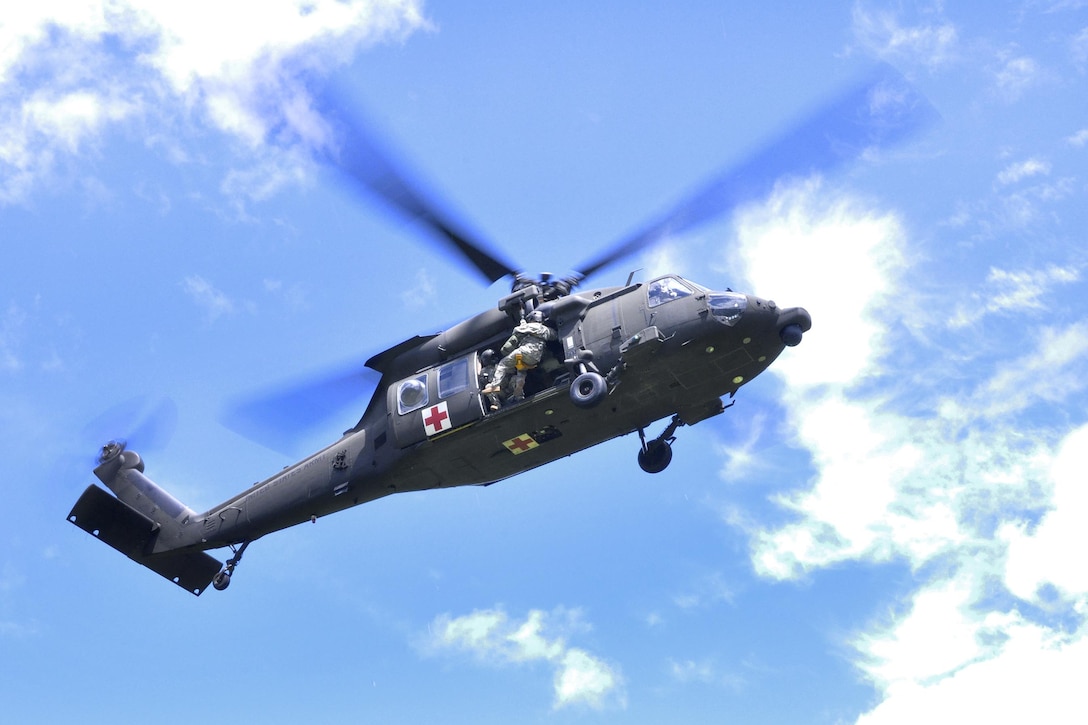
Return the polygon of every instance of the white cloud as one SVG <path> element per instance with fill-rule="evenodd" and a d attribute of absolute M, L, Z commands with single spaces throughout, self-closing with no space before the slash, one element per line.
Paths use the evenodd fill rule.
<path fill-rule="evenodd" d="M 962 582 L 954 580 L 923 589 L 913 596 L 910 610 L 888 629 L 860 636 L 855 645 L 863 655 L 862 670 L 884 691 L 901 683 L 924 684 L 949 675 L 979 658 L 984 648 L 979 640 L 984 625 L 969 611 L 972 600 L 970 588 Z"/>
<path fill-rule="evenodd" d="M 693 265 L 689 259 L 689 250 L 696 246 L 692 244 L 683 245 L 667 239 L 659 243 L 653 245 L 639 256 L 642 272 L 636 275 L 636 280 L 640 278 L 648 280 L 668 273 L 688 274 L 690 270 L 698 269 L 697 265 Z"/>
<path fill-rule="evenodd" d="M 777 497 L 778 503 L 798 516 L 797 520 L 774 529 L 756 531 L 753 540 L 753 560 L 759 573 L 777 578 L 795 578 L 812 569 L 859 558 L 880 561 L 904 558 L 916 568 L 961 544 L 967 536 L 959 520 L 961 505 L 971 493 L 955 472 L 976 465 L 951 442 L 943 443 L 954 428 L 951 422 L 940 418 L 928 424 L 884 411 L 878 401 L 853 400 L 840 391 L 806 396 L 791 406 L 790 418 L 797 427 L 797 441 L 812 454 L 817 473 L 810 487 Z"/>
<path fill-rule="evenodd" d="M 904 233 L 899 220 L 892 214 L 875 212 L 856 201 L 824 191 L 820 181 L 813 180 L 798 186 L 782 189 L 765 204 L 749 208 L 737 216 L 740 255 L 748 274 L 749 290 L 763 297 L 773 297 L 784 306 L 802 305 L 813 315 L 813 331 L 803 342 L 804 355 L 784 355 L 773 368 L 795 384 L 848 383 L 866 375 L 883 346 L 886 326 L 873 316 L 873 309 L 896 293 L 895 273 L 902 265 L 901 247 Z"/>
<path fill-rule="evenodd" d="M 1050 498 L 1051 507 L 1034 529 L 1022 522 L 1007 523 L 1002 529 L 1001 536 L 1009 545 L 1005 577 L 1009 589 L 1021 599 L 1037 601 L 1040 588 L 1048 582 L 1075 600 L 1077 608 L 1088 616 L 1088 566 L 1067 566 L 1070 552 L 1088 552 L 1088 486 L 1084 486 L 1084 473 L 1088 468 L 1088 424 L 1075 430 L 1062 441 L 1051 469 L 1053 488 Z"/>
<path fill-rule="evenodd" d="M 858 721 L 868 724 L 996 720 L 1079 722 L 1085 715 L 1073 674 L 1088 664 L 1088 581 L 1082 565 L 1088 498 L 1083 492 L 1083 471 L 1088 461 L 1088 426 L 1064 433 L 1031 413 L 1065 406 L 1071 416 L 1082 412 L 1075 403 L 1088 387 L 1088 323 L 1055 317 L 1051 325 L 1011 327 L 1004 345 L 1020 352 L 983 364 L 967 358 L 959 365 L 932 341 L 952 330 L 957 341 L 966 333 L 940 312 L 901 304 L 894 292 L 904 287 L 908 239 L 895 217 L 811 185 L 786 192 L 741 217 L 738 235 L 754 286 L 786 284 L 813 313 L 813 331 L 771 369 L 781 376 L 787 427 L 812 458 L 812 478 L 777 500 L 794 518 L 785 524 L 759 528 L 747 522 L 756 572 L 778 580 L 802 577 L 816 569 L 852 561 L 907 563 L 921 582 L 902 611 L 853 636 L 857 667 L 875 686 L 882 700 Z M 1013 272 L 994 268 L 976 299 L 991 312 L 1042 307 L 1048 290 L 1080 279 L 1079 269 L 1050 264 L 1039 269 Z M 819 285 L 850 289 L 851 297 L 828 305 Z M 833 363 L 842 354 L 852 376 L 843 376 Z M 837 343 L 852 330 L 865 344 Z M 915 337 L 888 334 L 898 327 L 919 331 Z M 811 345 L 826 332 L 837 345 Z M 831 246 L 822 235 L 830 228 L 839 241 Z M 810 255 L 812 249 L 835 249 L 834 255 Z M 868 240 L 854 239 L 858 229 L 869 229 Z M 790 278 L 794 262 L 805 271 Z M 909 395 L 910 406 L 896 404 Z"/>
<path fill-rule="evenodd" d="M 888 684 L 878 705 L 857 720 L 858 725 L 904 725 L 923 722 L 1042 722 L 1058 725 L 1083 723 L 1087 715 L 1081 694 L 1084 672 L 1088 671 L 1088 638 L 1082 636 L 1063 636 L 1047 628 L 1025 622 L 1014 615 L 1002 630 L 1005 640 L 993 654 L 964 666 L 953 674 L 929 684 L 906 679 Z"/>
<path fill-rule="evenodd" d="M 553 689 L 555 709 L 578 705 L 599 709 L 613 703 L 623 706 L 623 681 L 618 669 L 583 649 L 569 646 L 565 640 L 570 631 L 583 628 L 578 613 L 559 609 L 550 614 L 540 610 L 531 610 L 523 623 L 514 621 L 501 609 L 475 611 L 460 617 L 440 616 L 432 622 L 426 648 L 432 652 L 452 650 L 465 652 L 492 666 L 540 662 L 547 662 L 554 667 Z"/>
<path fill-rule="evenodd" d="M 23 105 L 24 127 L 33 128 L 37 132 L 54 138 L 60 148 L 70 153 L 78 152 L 81 141 L 85 138 L 96 134 L 108 123 L 122 120 L 136 111 L 137 107 L 132 101 L 123 98 L 94 93 L 84 89 L 55 95 L 38 93 L 28 99 Z"/>
<path fill-rule="evenodd" d="M 575 704 L 584 704 L 597 709 L 602 708 L 621 683 L 615 670 L 599 659 L 580 649 L 572 648 L 563 653 L 555 678 L 555 707 L 559 708 Z"/>
<path fill-rule="evenodd" d="M 883 59 L 915 62 L 930 66 L 939 66 L 947 63 L 955 57 L 958 41 L 958 33 L 954 25 L 940 17 L 938 13 L 931 13 L 912 24 L 905 22 L 892 11 L 867 9 L 861 2 L 855 4 L 852 15 L 852 27 L 855 38 L 868 51 Z"/>
<path fill-rule="evenodd" d="M 797 518 L 781 527 L 753 531 L 753 559 L 758 571 L 771 577 L 790 578 L 832 563 L 860 558 L 883 561 L 904 557 L 916 569 L 942 555 L 988 550 L 994 520 L 1015 520 L 1034 503 L 1034 487 L 1046 478 L 1047 440 L 1024 438 L 1017 427 L 1003 425 L 1008 415 L 1040 403 L 1054 403 L 1084 388 L 1088 375 L 1088 322 L 1037 329 L 1022 355 L 999 362 L 980 382 L 949 389 L 930 399 L 923 415 L 902 414 L 891 401 L 901 388 L 932 390 L 945 362 L 943 351 L 923 351 L 915 338 L 908 359 L 884 338 L 907 314 L 916 315 L 913 325 L 942 323 L 917 317 L 918 309 L 895 303 L 904 272 L 904 230 L 893 215 L 876 213 L 855 200 L 831 198 L 813 183 L 783 193 L 739 218 L 741 253 L 755 288 L 786 288 L 813 313 L 813 328 L 796 352 L 791 350 L 771 369 L 784 380 L 787 423 L 797 443 L 810 453 L 816 473 L 806 485 L 776 499 Z M 1045 278 L 1055 284 L 1077 278 L 1075 270 L 1054 266 L 1046 269 Z M 1017 276 L 996 270 L 990 277 L 1017 290 L 1029 283 Z M 879 395 L 864 393 L 866 379 L 885 381 Z M 1000 306 L 1031 301 L 1031 296 L 1011 294 Z"/>
<path fill-rule="evenodd" d="M 233 84 L 247 85 L 270 80 L 259 76 L 275 74 L 282 69 L 285 58 L 317 43 L 331 44 L 324 58 L 314 57 L 297 60 L 312 66 L 343 60 L 356 46 L 388 38 L 400 38 L 425 25 L 420 3 L 412 0 L 387 0 L 383 2 L 343 2 L 335 0 L 243 0 L 225 5 L 214 0 L 195 0 L 183 6 L 149 2 L 132 4 L 135 21 L 129 27 L 141 33 L 153 32 L 158 42 L 153 52 L 145 57 L 146 62 L 157 68 L 176 91 L 183 95 L 205 92 Z"/>
<path fill-rule="evenodd" d="M 45 0 L 8 9 L 0 29 L 0 150 L 0 201 L 19 201 L 42 175 L 48 174 L 60 156 L 77 152 L 81 144 L 98 136 L 108 126 L 133 118 L 156 117 L 156 127 L 169 127 L 160 118 L 194 118 L 244 142 L 267 165 L 269 135 L 274 136 L 275 146 L 289 147 L 298 141 L 311 146 L 322 142 L 325 130 L 300 79 L 308 74 L 320 74 L 348 61 L 358 48 L 386 40 L 398 40 L 427 25 L 420 0 L 241 0 L 229 3 L 201 0 L 180 4 L 133 0 L 102 0 L 80 3 Z"/>
<path fill-rule="evenodd" d="M 1024 161 L 1012 164 L 1005 168 L 998 174 L 997 181 L 999 185 L 1006 185 L 1015 183 L 1030 177 L 1042 174 L 1049 174 L 1051 166 L 1048 162 L 1036 158 L 1032 158 Z"/>
<path fill-rule="evenodd" d="M 745 211 L 737 220 L 741 253 L 754 291 L 790 290 L 789 304 L 803 304 L 813 316 L 813 328 L 797 351 L 782 357 L 772 369 L 787 383 L 791 425 L 798 443 L 811 452 L 818 473 L 810 489 L 779 497 L 778 503 L 800 515 L 798 521 L 775 530 L 755 532 L 753 558 L 758 571 L 774 577 L 795 577 L 812 567 L 864 555 L 884 560 L 902 550 L 923 560 L 948 547 L 960 537 L 948 500 L 928 500 L 922 520 L 896 512 L 917 510 L 919 497 L 909 482 L 912 473 L 928 464 L 924 451 L 935 432 L 917 428 L 898 416 L 881 411 L 882 401 L 854 399 L 848 390 L 882 373 L 880 362 L 886 351 L 887 324 L 881 310 L 895 298 L 903 268 L 904 230 L 895 215 L 877 212 L 854 199 L 824 191 L 819 182 L 812 181 L 780 192 L 763 205 Z"/>

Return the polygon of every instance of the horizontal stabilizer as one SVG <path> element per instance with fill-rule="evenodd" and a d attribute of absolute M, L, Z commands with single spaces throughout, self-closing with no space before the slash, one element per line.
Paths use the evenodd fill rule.
<path fill-rule="evenodd" d="M 69 513 L 68 520 L 140 564 L 152 570 L 198 596 L 203 592 L 222 568 L 222 563 L 206 553 L 198 551 L 171 553 L 149 554 L 158 535 L 159 525 L 92 483 L 86 490 Z"/>

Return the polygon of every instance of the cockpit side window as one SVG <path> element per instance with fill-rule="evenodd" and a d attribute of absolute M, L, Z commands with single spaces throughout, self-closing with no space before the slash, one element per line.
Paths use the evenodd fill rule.
<path fill-rule="evenodd" d="M 693 290 L 676 277 L 664 277 L 650 283 L 647 288 L 648 306 L 652 308 L 673 300 L 693 295 Z"/>
<path fill-rule="evenodd" d="M 442 400 L 466 389 L 469 384 L 469 358 L 463 357 L 440 367 L 438 374 L 438 394 Z"/>
<path fill-rule="evenodd" d="M 402 415 L 419 409 L 428 404 L 427 376 L 425 374 L 403 381 L 399 385 L 397 393 L 398 412 Z"/>

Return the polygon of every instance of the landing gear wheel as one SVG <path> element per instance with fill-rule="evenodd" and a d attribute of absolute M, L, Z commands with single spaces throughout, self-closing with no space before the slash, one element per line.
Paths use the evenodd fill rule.
<path fill-rule="evenodd" d="M 229 586 L 231 579 L 230 573 L 224 569 L 215 575 L 212 581 L 213 586 L 216 590 L 221 591 L 225 590 Z"/>
<path fill-rule="evenodd" d="M 640 450 L 637 457 L 639 466 L 647 473 L 660 473 L 668 466 L 672 459 L 673 452 L 671 446 L 668 442 L 660 440 L 653 440 L 648 443 L 644 449 Z"/>
<path fill-rule="evenodd" d="M 608 386 L 604 377 L 597 372 L 585 372 L 575 378 L 570 387 L 570 396 L 574 405 L 581 408 L 590 408 L 599 404 L 608 395 Z"/>
<path fill-rule="evenodd" d="M 250 542 L 245 540 L 239 547 L 232 543 L 230 547 L 234 555 L 228 559 L 224 568 L 213 577 L 212 584 L 215 589 L 219 591 L 225 590 L 230 584 L 232 575 L 235 568 L 241 560 L 244 553 Z"/>

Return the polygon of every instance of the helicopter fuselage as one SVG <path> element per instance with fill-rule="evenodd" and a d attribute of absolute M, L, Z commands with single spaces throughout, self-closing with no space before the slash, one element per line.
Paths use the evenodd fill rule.
<path fill-rule="evenodd" d="M 576 405 L 568 394 L 574 374 L 562 365 L 531 372 L 530 395 L 522 402 L 491 412 L 482 391 L 478 352 L 501 345 L 513 324 L 503 311 L 483 313 L 441 335 L 426 338 L 384 362 L 383 379 L 364 417 L 338 441 L 196 518 L 199 535 L 190 534 L 181 546 L 212 548 L 240 542 L 398 492 L 493 483 L 611 439 L 645 429 L 654 422 L 675 415 L 683 425 L 692 425 L 725 410 L 723 400 L 765 370 L 785 348 L 782 330 L 796 324 L 804 332 L 812 324 L 803 308 L 778 309 L 773 302 L 737 293 L 715 293 L 671 275 L 651 282 L 569 295 L 540 306 L 557 330 L 564 360 L 588 358 L 613 381 L 601 403 L 585 409 Z"/>

